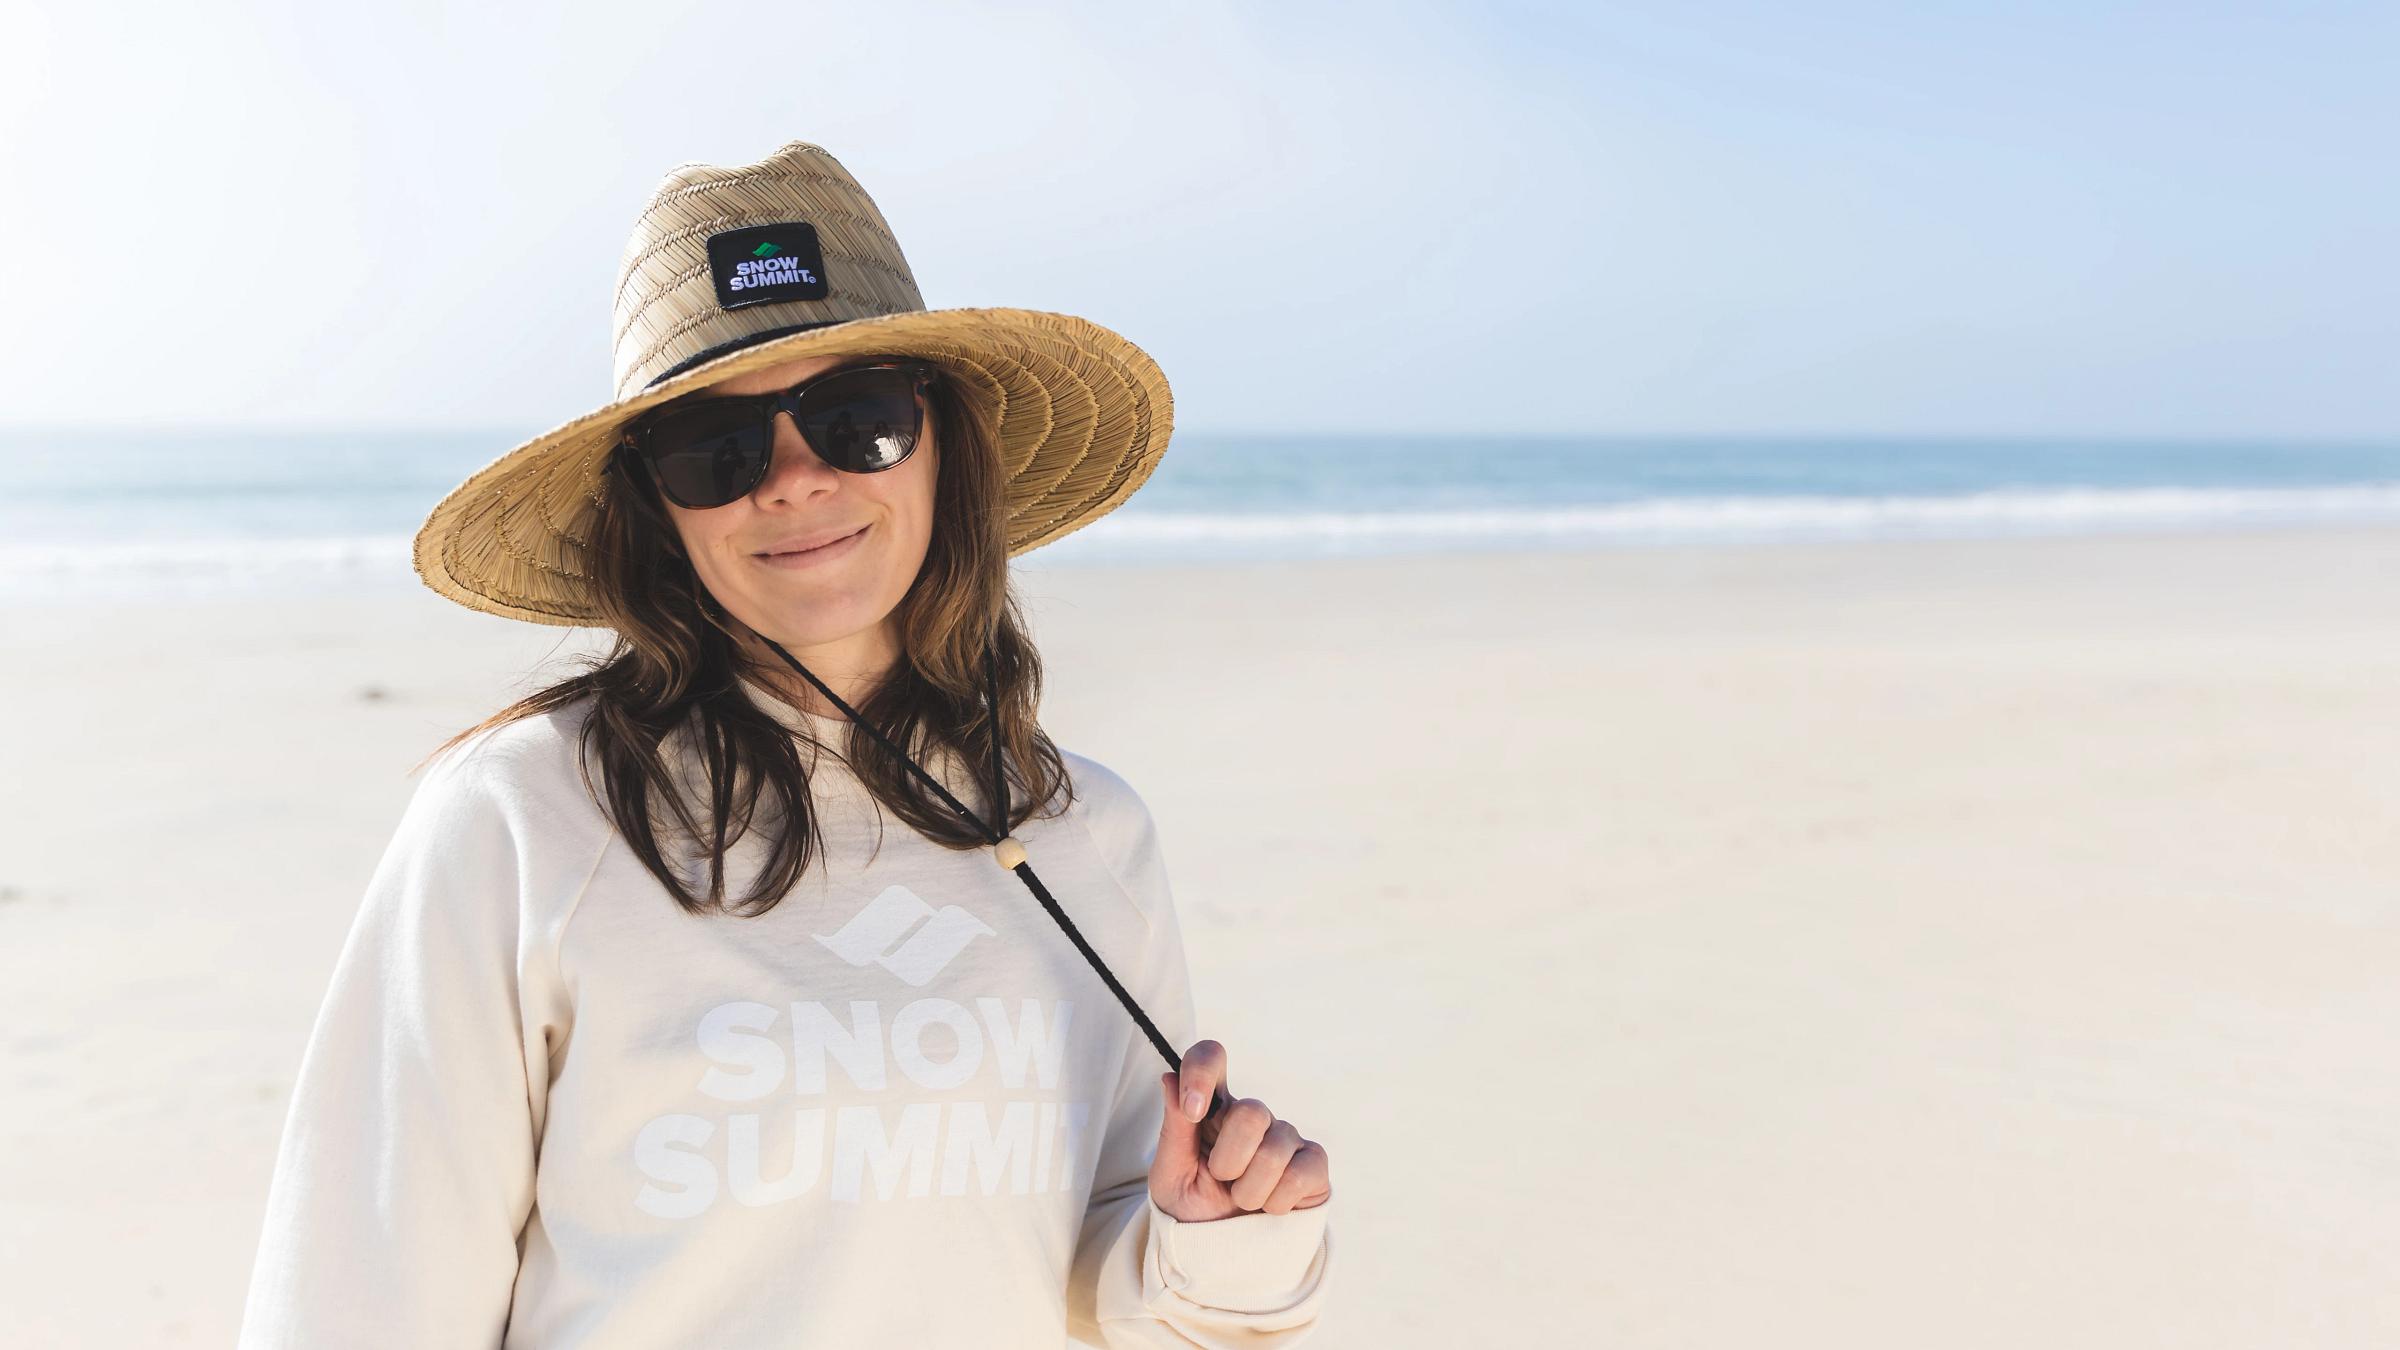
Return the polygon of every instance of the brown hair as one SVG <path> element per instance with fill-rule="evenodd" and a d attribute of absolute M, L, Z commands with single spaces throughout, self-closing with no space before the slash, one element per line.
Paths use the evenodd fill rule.
<path fill-rule="evenodd" d="M 686 911 L 755 915 L 774 908 L 823 848 L 798 741 L 804 738 L 757 706 L 736 682 L 744 674 L 756 680 L 760 662 L 743 651 L 725 613 L 701 583 L 653 488 L 612 454 L 592 542 L 593 585 L 614 643 L 604 655 L 582 657 L 585 671 L 527 696 L 448 739 L 427 760 L 480 732 L 591 699 L 578 753 L 600 763 L 609 813 L 629 847 Z M 999 729 L 1009 768 L 1010 831 L 1066 789 L 1055 815 L 1076 800 L 1062 758 L 1036 720 L 1043 673 L 1007 569 L 1003 480 L 989 421 L 954 381 L 937 377 L 927 395 L 939 461 L 931 540 L 920 572 L 896 609 L 902 652 L 885 679 L 852 705 L 969 806 L 988 816 L 990 721 L 982 694 L 986 643 L 997 656 Z M 961 851 L 990 842 L 853 722 L 838 753 L 873 797 L 927 838 Z M 696 896 L 676 877 L 654 830 L 654 798 L 672 817 L 708 861 L 708 895 Z M 752 894 L 727 905 L 724 853 L 755 824 L 776 830 Z M 664 743 L 679 729 L 689 729 L 707 778 L 707 827 L 695 821 Z M 970 791 L 942 766 L 961 763 Z"/>

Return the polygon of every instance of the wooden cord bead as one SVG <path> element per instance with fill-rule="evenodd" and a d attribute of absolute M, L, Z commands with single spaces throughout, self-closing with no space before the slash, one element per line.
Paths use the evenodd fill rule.
<path fill-rule="evenodd" d="M 1019 840 L 1011 835 L 993 846 L 996 859 L 1003 868 L 1012 870 L 1017 866 L 1024 863 L 1027 858 L 1026 852 Z"/>

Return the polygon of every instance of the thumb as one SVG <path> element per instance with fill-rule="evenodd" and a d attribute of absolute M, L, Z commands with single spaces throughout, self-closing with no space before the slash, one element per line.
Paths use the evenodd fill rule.
<path fill-rule="evenodd" d="M 1163 1109 L 1162 1125 L 1156 1152 L 1157 1163 L 1177 1175 L 1186 1174 L 1198 1167 L 1197 1123 L 1189 1120 L 1178 1105 L 1174 1071 L 1162 1072 L 1159 1080 Z"/>

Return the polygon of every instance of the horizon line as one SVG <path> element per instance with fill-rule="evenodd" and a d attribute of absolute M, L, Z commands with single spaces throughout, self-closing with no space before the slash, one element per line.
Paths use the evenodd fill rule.
<path fill-rule="evenodd" d="M 2257 447 L 2262 444 L 2321 447 L 2400 448 L 2400 432 L 2330 434 L 2256 431 L 2195 433 L 2098 431 L 1725 430 L 1545 430 L 1385 429 L 1296 430 L 1248 427 L 1178 427 L 1169 438 L 1268 440 L 1293 438 L 1330 441 L 1532 440 L 1557 443 L 1726 442 L 1952 444 L 2052 444 Z M 200 422 L 177 421 L 87 422 L 0 422 L 0 436 L 81 433 L 125 434 L 160 431 L 227 435 L 247 433 L 274 436 L 336 435 L 490 437 L 498 454 L 544 435 L 550 428 L 530 434 L 486 424 L 389 424 Z"/>

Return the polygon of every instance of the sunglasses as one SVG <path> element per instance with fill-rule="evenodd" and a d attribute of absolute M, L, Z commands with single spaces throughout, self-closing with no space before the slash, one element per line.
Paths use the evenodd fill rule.
<path fill-rule="evenodd" d="M 748 495 L 764 479 L 772 463 L 775 417 L 789 412 L 805 444 L 827 465 L 842 472 L 864 474 L 886 471 L 907 460 L 922 437 L 925 395 L 937 377 L 937 368 L 923 361 L 897 360 L 849 367 L 811 378 L 782 391 L 671 402 L 629 421 L 617 449 L 645 468 L 666 498 L 685 509 L 713 509 Z"/>

